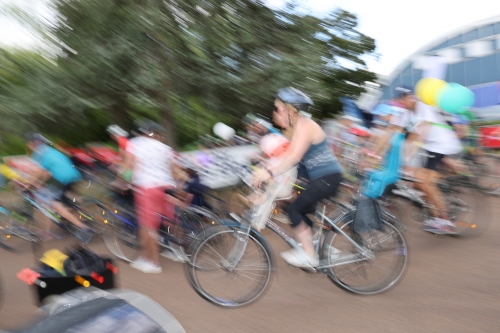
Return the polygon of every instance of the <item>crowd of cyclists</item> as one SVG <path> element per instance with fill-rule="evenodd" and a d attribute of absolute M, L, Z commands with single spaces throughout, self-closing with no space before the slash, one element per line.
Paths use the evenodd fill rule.
<path fill-rule="evenodd" d="M 441 170 L 445 167 L 465 176 L 471 176 L 458 158 L 465 148 L 477 147 L 470 119 L 464 116 L 451 116 L 420 102 L 409 87 L 396 87 L 394 100 L 380 105 L 373 110 L 373 118 L 366 127 L 366 121 L 349 115 L 341 115 L 337 120 L 318 124 L 308 112 L 313 103 L 310 97 L 297 89 L 288 87 L 279 90 L 275 96 L 274 109 L 268 120 L 248 114 L 243 121 L 247 142 L 261 146 L 264 154 L 260 157 L 252 177 L 252 185 L 257 188 L 296 167 L 298 171 L 297 182 L 308 189 L 278 209 L 277 220 L 290 224 L 302 247 L 281 253 L 281 257 L 291 265 L 304 268 L 318 267 L 319 260 L 313 245 L 311 213 L 321 199 L 335 196 L 342 181 L 356 181 L 355 175 L 382 166 L 395 136 L 401 133 L 405 137 L 400 174 L 413 182 L 415 187 L 426 195 L 433 208 L 433 216 L 424 222 L 424 230 L 441 234 L 454 234 L 454 221 L 450 220 L 444 198 L 437 185 Z M 109 184 L 112 188 L 122 190 L 133 188 L 135 209 L 140 227 L 139 235 L 141 254 L 130 266 L 146 273 L 161 273 L 160 250 L 157 239 L 162 215 L 169 217 L 173 215 L 176 208 L 194 204 L 202 205 L 204 188 L 198 173 L 200 166 L 186 165 L 178 153 L 164 143 L 164 129 L 153 121 L 143 120 L 137 123 L 132 136 L 117 125 L 108 126 L 108 132 L 118 145 L 119 157 L 113 168 L 117 177 Z M 30 171 L 27 181 L 34 188 L 44 190 L 49 197 L 48 204 L 59 214 L 81 230 L 79 241 L 88 243 L 95 233 L 69 211 L 64 202 L 74 199 L 73 186 L 83 178 L 69 157 L 57 149 L 39 133 L 32 132 L 26 135 L 27 145 L 36 164 Z M 181 255 L 165 250 L 162 255 L 174 260 L 183 261 Z M 247 206 L 253 203 L 247 197 Z M 234 144 L 234 139 L 227 143 Z"/>

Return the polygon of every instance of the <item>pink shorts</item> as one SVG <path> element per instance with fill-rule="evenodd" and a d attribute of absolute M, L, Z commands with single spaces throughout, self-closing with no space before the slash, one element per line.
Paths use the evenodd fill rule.
<path fill-rule="evenodd" d="M 166 200 L 167 196 L 164 191 L 170 187 L 157 187 L 155 188 L 137 188 L 134 194 L 134 197 L 136 205 L 137 215 L 139 224 L 145 227 L 156 230 L 159 228 L 161 221 L 161 214 L 172 220 L 174 219 L 174 213 L 175 209 L 174 205 Z"/>

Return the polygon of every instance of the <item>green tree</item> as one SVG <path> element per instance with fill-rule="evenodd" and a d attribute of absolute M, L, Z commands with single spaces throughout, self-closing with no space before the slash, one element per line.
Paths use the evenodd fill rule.
<path fill-rule="evenodd" d="M 50 118 L 49 124 L 58 124 L 73 133 L 83 126 L 87 130 L 79 135 L 99 137 L 98 131 L 92 132 L 88 126 L 97 121 L 99 132 L 106 122 L 113 122 L 128 127 L 134 118 L 147 117 L 160 121 L 167 129 L 170 145 L 190 143 L 220 120 L 237 127 L 242 115 L 249 112 L 270 114 L 274 92 L 280 87 L 292 85 L 311 94 L 321 115 L 340 110 L 339 96 L 357 97 L 364 89 L 364 82 L 374 80 L 374 74 L 368 71 L 362 59 L 375 51 L 374 40 L 358 32 L 356 15 L 338 9 L 324 19 L 300 15 L 292 5 L 283 11 L 273 11 L 257 0 L 241 0 L 230 2 L 219 0 L 188 0 L 181 2 L 170 0 L 54 0 L 52 4 L 55 16 L 51 25 L 39 24 L 24 13 L 19 17 L 29 22 L 46 38 L 45 51 L 57 66 L 48 64 L 40 67 L 32 74 L 35 79 L 19 86 L 18 94 L 10 92 L 10 96 L 19 96 L 24 92 L 31 101 L 17 100 L 34 119 Z M 15 103 L 11 100 L 4 105 Z"/>

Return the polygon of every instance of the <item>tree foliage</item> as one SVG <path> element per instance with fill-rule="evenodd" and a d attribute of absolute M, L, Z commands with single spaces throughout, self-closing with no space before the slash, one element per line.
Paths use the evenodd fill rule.
<path fill-rule="evenodd" d="M 364 91 L 365 82 L 375 80 L 375 75 L 367 70 L 363 59 L 375 51 L 375 43 L 373 39 L 358 32 L 356 15 L 339 9 L 323 18 L 299 14 L 292 5 L 281 11 L 272 10 L 257 0 L 238 0 L 230 2 L 218 0 L 55 0 L 51 3 L 55 14 L 51 24 L 42 24 L 24 12 L 18 16 L 45 36 L 44 58 L 28 53 L 9 54 L 0 60 L 11 72 L 0 71 L 2 112 L 15 118 L 30 116 L 25 125 L 35 122 L 46 129 L 56 127 L 61 136 L 87 139 L 100 139 L 105 125 L 111 122 L 130 127 L 134 118 L 147 117 L 159 120 L 168 130 L 170 144 L 185 144 L 208 132 L 215 122 L 222 121 L 236 127 L 245 112 L 270 114 L 274 92 L 281 87 L 294 86 L 310 94 L 315 102 L 318 118 L 341 110 L 339 96 L 355 97 Z"/>

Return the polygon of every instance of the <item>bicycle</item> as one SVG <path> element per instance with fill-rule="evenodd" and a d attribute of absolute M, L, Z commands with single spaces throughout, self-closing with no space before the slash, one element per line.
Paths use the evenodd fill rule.
<path fill-rule="evenodd" d="M 26 241 L 34 243 L 39 243 L 49 236 L 44 232 L 35 224 L 33 216 L 36 209 L 44 215 L 53 223 L 70 235 L 77 239 L 81 239 L 81 230 L 62 217 L 45 203 L 43 199 L 28 185 L 18 180 L 13 180 L 20 190 L 21 205 L 17 205 L 10 210 L 4 207 L 0 207 L 0 235 L 4 240 L 4 245 L 10 250 L 17 251 L 20 245 L 16 243 L 16 240 Z M 109 210 L 99 201 L 90 197 L 84 197 L 80 200 L 74 199 L 65 203 L 73 214 L 78 217 L 80 221 L 94 231 L 102 230 L 107 223 L 106 214 Z"/>
<path fill-rule="evenodd" d="M 189 206 L 183 209 L 177 208 L 175 212 L 175 216 L 173 220 L 166 216 L 158 213 L 161 219 L 158 242 L 162 250 L 169 250 L 180 255 L 185 261 L 189 261 L 189 253 L 187 249 L 208 227 L 222 223 L 219 216 L 208 210 L 201 207 L 193 206 Z M 111 215 L 106 229 L 103 233 L 103 239 L 106 246 L 111 253 L 120 259 L 129 262 L 133 262 L 138 258 L 140 249 L 139 234 L 139 225 L 135 213 L 132 201 L 131 192 L 128 192 L 129 198 L 124 200 L 119 194 L 115 194 L 111 200 Z M 175 196 L 176 194 L 175 190 L 166 190 L 167 194 Z"/>
<path fill-rule="evenodd" d="M 235 221 L 232 225 L 217 226 L 209 229 L 203 237 L 193 244 L 191 251 L 191 262 L 186 265 L 187 276 L 191 285 L 199 295 L 211 303 L 224 307 L 239 307 L 253 303 L 265 294 L 271 283 L 273 273 L 276 269 L 276 260 L 271 247 L 265 238 L 251 226 L 262 222 L 282 239 L 291 247 L 297 250 L 300 246 L 292 236 L 270 219 L 278 194 L 283 183 L 272 194 L 265 192 L 269 199 L 265 204 L 248 211 L 242 217 L 232 214 Z M 322 207 L 315 212 L 321 218 L 317 222 L 319 226 L 314 243 L 321 265 L 308 271 L 326 274 L 337 287 L 358 294 L 377 294 L 388 290 L 396 285 L 403 277 L 407 267 L 408 253 L 406 241 L 400 231 L 404 226 L 393 215 L 383 212 L 383 230 L 362 236 L 353 232 L 352 226 L 355 207 L 332 199 L 321 201 Z M 384 268 L 386 275 L 378 278 L 373 282 L 367 282 L 369 268 L 377 268 L 375 261 L 382 257 L 383 252 L 396 255 L 389 268 Z M 327 206 L 334 204 L 338 212 L 330 219 L 327 215 Z M 229 276 L 222 282 L 224 273 Z"/>
<path fill-rule="evenodd" d="M 478 223 L 475 215 L 478 205 L 476 188 L 467 182 L 461 181 L 462 177 L 446 177 L 436 184 L 443 195 L 448 212 L 449 220 L 455 224 L 455 235 L 460 236 L 466 236 L 481 233 L 487 226 L 485 222 Z M 401 208 L 405 205 L 400 202 L 400 198 L 410 204 L 406 211 L 406 215 L 410 216 L 411 220 L 422 223 L 433 217 L 434 206 L 430 203 L 423 192 L 416 190 L 399 182 L 390 188 L 389 188 L 380 200 L 382 207 L 396 216 L 402 215 Z M 416 180 L 409 178 L 403 178 L 403 180 L 412 183 L 418 182 Z"/>

